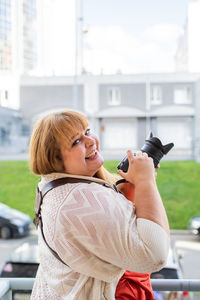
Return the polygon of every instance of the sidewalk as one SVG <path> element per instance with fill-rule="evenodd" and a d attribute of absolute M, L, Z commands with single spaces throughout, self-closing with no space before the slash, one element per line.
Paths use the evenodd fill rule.
<path fill-rule="evenodd" d="M 175 230 L 170 230 L 170 234 L 173 235 L 190 235 L 191 234 L 192 235 L 191 231 L 189 230 L 174 229 Z"/>
<path fill-rule="evenodd" d="M 29 154 L 27 153 L 7 153 L 9 154 L 3 153 L 5 154 L 1 153 L 0 154 L 0 161 L 27 161 L 29 158 Z"/>

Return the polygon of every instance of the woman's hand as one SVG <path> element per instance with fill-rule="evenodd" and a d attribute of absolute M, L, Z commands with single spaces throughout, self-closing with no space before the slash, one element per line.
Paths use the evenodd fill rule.
<path fill-rule="evenodd" d="M 119 174 L 130 183 L 134 185 L 134 200 L 136 211 L 136 218 L 143 218 L 154 222 L 162 226 L 165 231 L 169 234 L 169 228 L 167 216 L 156 184 L 156 175 L 154 166 L 153 159 L 149 157 L 146 153 L 139 151 L 133 154 L 130 150 L 126 152 L 129 162 L 129 167 L 127 173 L 125 173 L 121 170 L 118 171 Z"/>
<path fill-rule="evenodd" d="M 131 152 L 133 151 L 128 150 L 127 152 L 127 156 L 129 161 L 129 167 L 127 172 L 123 172 L 122 170 L 118 170 L 118 173 L 127 181 L 135 185 L 142 182 L 148 182 L 150 181 L 154 182 L 155 180 L 155 170 L 153 162 L 153 159 L 150 157 L 148 157 L 147 153 L 139 151 L 135 153 Z"/>

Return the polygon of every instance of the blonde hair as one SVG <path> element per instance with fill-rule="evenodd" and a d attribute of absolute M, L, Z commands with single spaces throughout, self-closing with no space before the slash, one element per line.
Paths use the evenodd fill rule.
<path fill-rule="evenodd" d="M 88 121 L 85 115 L 75 111 L 69 110 L 64 111 L 52 113 L 40 119 L 36 124 L 33 131 L 30 142 L 29 155 L 30 153 L 30 159 L 29 163 L 30 169 L 35 175 L 43 175 L 48 174 L 54 172 L 65 172 L 65 171 L 61 155 L 61 145 L 68 149 L 71 145 L 73 138 L 77 133 L 78 130 L 85 130 L 88 126 Z M 95 175 L 97 177 L 106 180 L 107 182 L 112 183 L 117 179 L 111 174 L 102 166 Z"/>

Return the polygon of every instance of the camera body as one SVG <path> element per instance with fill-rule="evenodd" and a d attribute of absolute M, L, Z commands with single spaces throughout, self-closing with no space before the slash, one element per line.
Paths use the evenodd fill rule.
<path fill-rule="evenodd" d="M 162 143 L 157 137 L 153 137 L 153 135 L 151 131 L 148 137 L 147 137 L 143 146 L 141 149 L 142 152 L 146 152 L 150 158 L 151 157 L 152 157 L 154 164 L 155 168 L 156 167 L 164 155 L 165 155 L 173 148 L 174 144 L 173 143 L 165 144 L 167 145 L 162 145 Z M 127 172 L 129 165 L 128 158 L 126 157 L 118 164 L 117 168 L 122 170 L 123 172 Z"/>

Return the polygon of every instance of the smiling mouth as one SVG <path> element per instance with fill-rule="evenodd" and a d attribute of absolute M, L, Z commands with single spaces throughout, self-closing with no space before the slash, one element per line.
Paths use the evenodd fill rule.
<path fill-rule="evenodd" d="M 93 151 L 92 153 L 88 155 L 85 159 L 90 159 L 94 158 L 97 153 L 97 151 Z"/>

